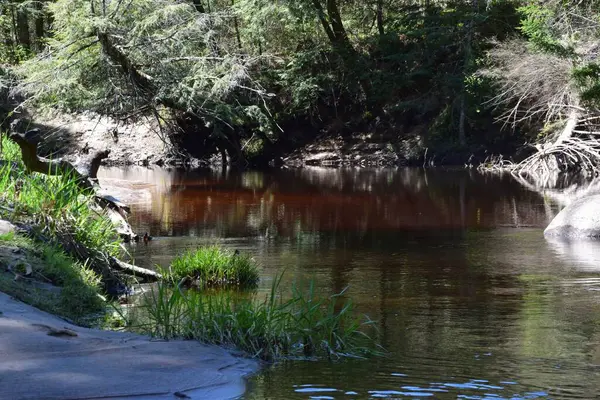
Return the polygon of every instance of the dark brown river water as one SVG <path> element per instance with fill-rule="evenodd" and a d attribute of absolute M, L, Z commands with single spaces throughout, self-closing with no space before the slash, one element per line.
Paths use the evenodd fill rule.
<path fill-rule="evenodd" d="M 554 200 L 524 188 L 509 177 L 482 176 L 474 172 L 409 169 L 298 169 L 265 173 L 175 172 L 141 169 L 106 169 L 101 172 L 104 183 L 122 187 L 122 198 L 133 205 L 132 225 L 139 232 L 147 231 L 156 238 L 148 246 L 140 245 L 130 247 L 137 263 L 142 266 L 165 265 L 182 250 L 215 242 L 251 253 L 262 266 L 261 289 L 267 290 L 276 274 L 285 270 L 286 284 L 314 279 L 321 294 L 334 294 L 349 285 L 349 294 L 359 310 L 378 322 L 381 343 L 389 352 L 388 357 L 336 362 L 292 361 L 275 365 L 250 380 L 246 399 L 352 399 L 356 398 L 511 399 L 600 399 L 600 242 L 561 243 L 544 240 L 543 229 L 562 206 Z"/>

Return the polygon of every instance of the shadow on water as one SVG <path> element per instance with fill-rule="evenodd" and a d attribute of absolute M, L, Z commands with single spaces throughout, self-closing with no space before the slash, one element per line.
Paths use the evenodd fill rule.
<path fill-rule="evenodd" d="M 596 398 L 600 384 L 600 276 L 600 246 L 596 243 L 547 242 L 541 232 L 561 207 L 556 203 L 510 179 L 462 171 L 426 171 L 413 169 L 343 170 L 313 168 L 259 173 L 184 172 L 138 169 L 109 169 L 101 172 L 103 182 L 120 188 L 133 207 L 132 223 L 139 232 L 147 231 L 157 238 L 150 244 L 130 247 L 140 266 L 166 265 L 180 251 L 216 241 L 251 253 L 262 265 L 262 290 L 267 290 L 275 274 L 285 269 L 287 282 L 314 280 L 321 294 L 337 293 L 347 286 L 358 309 L 378 321 L 380 341 L 390 352 L 388 357 L 332 363 L 291 361 L 273 366 L 251 380 L 247 399 L 408 398 L 471 399 Z"/>

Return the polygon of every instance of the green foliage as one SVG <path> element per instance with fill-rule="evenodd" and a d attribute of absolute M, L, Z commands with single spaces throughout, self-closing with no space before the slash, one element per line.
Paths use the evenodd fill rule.
<path fill-rule="evenodd" d="M 83 318 L 93 316 L 104 311 L 105 303 L 100 294 L 100 277 L 92 270 L 87 265 L 76 262 L 61 251 L 49 246 L 39 246 L 43 265 L 41 273 L 55 285 L 63 288 L 60 292 L 59 313 L 79 320 Z"/>
<path fill-rule="evenodd" d="M 37 56 L 14 68 L 22 79 L 21 91 L 37 106 L 77 111 L 90 110 L 122 117 L 133 115 L 161 116 L 167 122 L 176 121 L 186 135 L 174 135 L 175 143 L 202 154 L 225 149 L 230 159 L 269 160 L 268 153 L 297 146 L 341 120 L 348 131 L 389 129 L 399 135 L 401 125 L 407 132 L 437 123 L 437 137 L 426 145 L 436 153 L 434 142 L 445 147 L 457 141 L 459 128 L 464 130 L 470 146 L 494 145 L 505 138 L 489 123 L 512 105 L 489 102 L 499 94 L 501 74 L 483 76 L 482 72 L 496 68 L 485 54 L 499 43 L 507 43 L 517 36 L 527 39 L 529 50 L 541 54 L 550 53 L 581 68 L 584 50 L 597 41 L 597 25 L 580 17 L 597 14 L 599 2 L 567 2 L 489 1 L 485 3 L 457 0 L 446 2 L 382 2 L 383 14 L 377 15 L 377 2 L 325 0 L 278 1 L 258 0 L 213 1 L 200 12 L 191 1 L 151 0 L 114 1 L 58 0 L 49 3 L 42 13 L 52 15 L 52 35 L 42 38 L 45 48 L 35 48 Z M 590 102 L 596 91 L 590 66 L 574 73 L 586 102 Z M 5 19 L 0 21 L 0 29 L 15 30 Z M 340 13 L 341 22 L 336 27 L 331 13 Z M 10 45 L 13 56 L 17 57 L 19 42 Z M 512 60 L 520 60 L 520 53 L 513 49 Z M 28 10 L 31 20 L 36 18 L 33 10 Z"/>
<path fill-rule="evenodd" d="M 305 292 L 294 286 L 288 300 L 284 299 L 279 288 L 281 275 L 274 280 L 270 293 L 263 300 L 243 297 L 234 292 L 214 293 L 174 290 L 161 283 L 146 299 L 148 323 L 141 325 L 142 331 L 166 339 L 180 337 L 220 345 L 231 345 L 252 355 L 267 360 L 277 360 L 296 356 L 334 358 L 349 356 L 357 356 L 377 353 L 373 337 L 367 334 L 374 324 L 368 318 L 362 319 L 355 316 L 351 302 L 342 300 L 343 292 L 329 297 L 317 297 L 313 283 Z"/>
<path fill-rule="evenodd" d="M 21 67 L 20 72 L 25 79 L 23 89 L 40 103 L 75 110 L 93 110 L 104 113 L 123 115 L 137 110 L 141 107 L 155 107 L 162 104 L 178 110 L 192 110 L 211 124 L 216 120 L 237 125 L 236 117 L 244 121 L 248 116 L 254 117 L 257 113 L 246 113 L 246 107 L 255 105 L 248 100 L 259 98 L 262 90 L 249 79 L 248 70 L 256 60 L 245 59 L 237 55 L 232 46 L 221 40 L 221 34 L 229 29 L 230 16 L 225 14 L 199 14 L 191 2 L 174 2 L 165 0 L 133 1 L 128 3 L 126 12 L 120 8 L 125 6 L 120 2 L 109 2 L 91 7 L 88 1 L 58 0 L 49 6 L 54 18 L 54 36 L 48 39 L 49 50 Z M 111 45 L 129 62 L 128 67 L 111 57 L 99 38 L 104 33 Z M 151 83 L 151 88 L 131 80 L 125 68 L 135 69 Z"/>
<path fill-rule="evenodd" d="M 211 246 L 197 249 L 196 251 L 189 251 L 173 260 L 168 270 L 164 272 L 168 280 L 176 284 L 186 278 L 195 286 L 202 287 L 232 287 L 249 288 L 256 287 L 259 279 L 258 267 L 253 259 L 247 254 L 237 254 L 219 246 Z"/>
<path fill-rule="evenodd" d="M 540 50 L 563 56 L 573 55 L 573 49 L 565 46 L 561 42 L 557 37 L 553 27 L 555 16 L 554 10 L 539 4 L 530 4 L 517 9 L 522 16 L 520 30 L 529 40 L 533 46 Z"/>
<path fill-rule="evenodd" d="M 0 132 L 0 138 L 1 142 L 0 144 L 0 148 L 2 148 L 2 154 L 0 154 L 0 160 L 12 163 L 18 163 L 23 168 L 20 149 L 16 143 L 6 137 L 4 133 Z"/>
<path fill-rule="evenodd" d="M 600 65 L 597 63 L 590 63 L 580 67 L 573 69 L 573 77 L 581 92 L 581 97 L 582 101 L 591 106 L 598 107 L 600 106 Z"/>

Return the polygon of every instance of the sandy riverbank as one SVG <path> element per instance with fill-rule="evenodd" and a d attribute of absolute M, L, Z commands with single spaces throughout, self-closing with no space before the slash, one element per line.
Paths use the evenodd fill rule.
<path fill-rule="evenodd" d="M 245 377 L 258 369 L 258 362 L 238 357 L 219 347 L 205 345 L 192 341 L 153 341 L 147 337 L 134 334 L 97 330 L 78 327 L 0 293 L 0 398 L 17 400 L 115 399 L 157 400 L 181 398 L 204 399 L 227 399 L 239 397 L 245 390 Z"/>

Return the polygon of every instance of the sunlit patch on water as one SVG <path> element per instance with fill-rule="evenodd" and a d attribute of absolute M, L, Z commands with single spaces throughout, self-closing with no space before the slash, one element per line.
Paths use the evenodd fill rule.
<path fill-rule="evenodd" d="M 294 391 L 298 393 L 311 393 L 330 392 L 336 392 L 340 391 L 338 389 L 319 387 L 314 387 L 311 385 L 300 385 L 303 387 L 296 388 Z"/>
<path fill-rule="evenodd" d="M 421 392 L 404 392 L 392 390 L 378 390 L 376 391 L 368 391 L 370 397 L 377 398 L 386 398 L 398 396 L 413 397 L 431 397 L 435 395 L 433 393 Z"/>
<path fill-rule="evenodd" d="M 497 385 L 485 379 L 473 379 L 465 382 L 432 383 L 426 386 L 418 386 L 406 385 L 392 389 L 367 390 L 361 394 L 357 391 L 311 384 L 294 385 L 294 392 L 308 395 L 310 399 L 340 399 L 355 396 L 364 396 L 375 399 L 380 398 L 409 398 L 413 399 L 426 398 L 441 398 L 439 397 L 472 400 L 528 400 L 549 398 L 549 394 L 544 391 L 533 391 L 515 392 L 509 388 L 519 383 L 512 381 L 499 381 Z M 500 385 L 508 385 L 508 388 Z"/>

